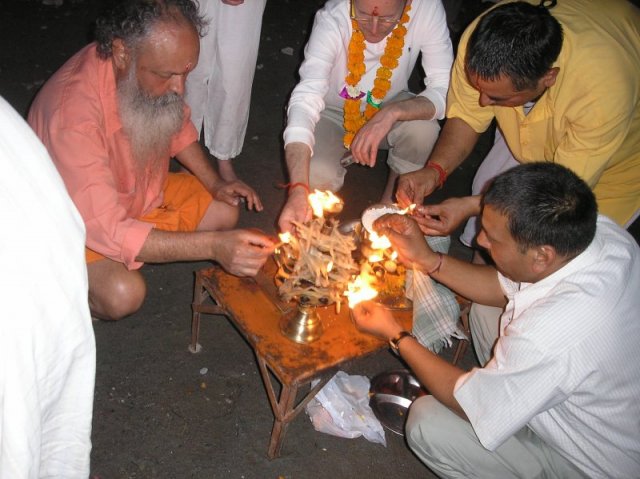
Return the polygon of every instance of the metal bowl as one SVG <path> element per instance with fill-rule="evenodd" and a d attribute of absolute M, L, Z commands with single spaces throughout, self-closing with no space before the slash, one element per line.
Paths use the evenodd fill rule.
<path fill-rule="evenodd" d="M 378 419 L 385 428 L 398 435 L 404 435 L 404 427 L 410 406 L 415 399 L 428 393 L 411 374 L 407 369 L 400 369 L 380 373 L 371 380 L 370 391 L 370 406 Z"/>

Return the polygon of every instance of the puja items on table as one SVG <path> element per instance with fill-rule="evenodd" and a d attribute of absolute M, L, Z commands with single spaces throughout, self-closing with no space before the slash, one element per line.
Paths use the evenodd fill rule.
<path fill-rule="evenodd" d="M 375 300 L 385 306 L 392 308 L 405 308 L 410 307 L 410 301 L 405 298 L 405 286 L 406 268 L 398 260 L 398 255 L 392 248 L 389 239 L 385 236 L 378 235 L 373 228 L 373 224 L 376 219 L 386 214 L 408 214 L 414 209 L 415 205 L 403 209 L 396 205 L 373 205 L 365 210 L 362 216 L 362 224 L 364 229 L 361 239 L 360 251 L 362 258 L 360 262 L 360 273 L 358 279 L 358 285 L 366 284 L 370 288 L 376 291 Z M 351 293 L 344 293 L 350 297 L 350 308 L 362 300 L 358 301 L 352 298 Z M 363 286 L 359 286 L 360 291 Z"/>
<path fill-rule="evenodd" d="M 285 233 L 280 235 L 281 244 L 276 248 L 276 260 L 279 267 L 276 277 L 281 297 L 286 301 L 295 300 L 301 303 L 309 303 L 315 306 L 335 303 L 338 310 L 345 299 L 343 295 L 352 276 L 358 273 L 358 266 L 353 257 L 353 251 L 357 248 L 353 235 L 341 233 L 334 215 L 342 210 L 343 202 L 332 193 L 317 190 L 308 197 L 314 213 L 314 218 L 306 224 L 295 222 L 295 234 Z"/>

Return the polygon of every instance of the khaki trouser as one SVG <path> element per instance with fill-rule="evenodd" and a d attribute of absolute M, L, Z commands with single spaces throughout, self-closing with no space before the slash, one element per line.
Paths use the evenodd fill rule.
<path fill-rule="evenodd" d="M 310 164 L 310 187 L 314 189 L 336 191 L 342 188 L 347 170 L 339 162 L 347 152 L 343 144 L 344 129 L 343 124 L 343 109 L 327 107 L 322 112 L 314 132 L 315 140 L 314 152 Z M 436 120 L 397 121 L 379 148 L 390 150 L 387 162 L 392 171 L 399 174 L 415 171 L 423 167 L 438 137 L 440 127 Z M 415 95 L 408 92 L 401 92 L 393 98 L 390 102 L 413 98 Z"/>

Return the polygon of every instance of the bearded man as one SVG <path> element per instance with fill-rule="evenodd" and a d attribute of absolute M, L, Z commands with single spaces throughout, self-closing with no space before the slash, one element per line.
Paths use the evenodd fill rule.
<path fill-rule="evenodd" d="M 310 39 L 305 49 L 305 59 L 300 69 L 300 81 L 293 91 L 288 107 L 287 127 L 284 132 L 285 154 L 290 179 L 289 196 L 279 220 L 279 228 L 286 231 L 292 229 L 292 221 L 304 221 L 310 218 L 311 211 L 306 198 L 309 188 L 337 191 L 342 187 L 346 173 L 345 160 L 373 167 L 379 147 L 388 150 L 389 177 L 380 201 L 390 203 L 397 175 L 421 169 L 430 153 L 439 133 L 438 119 L 444 118 L 445 103 L 453 54 L 443 6 L 439 0 L 329 0 L 316 16 Z M 425 89 L 416 95 L 409 92 L 408 80 L 420 54 L 425 76 Z"/>
<path fill-rule="evenodd" d="M 138 269 L 146 262 L 160 263 L 195 260 L 215 260 L 234 275 L 254 275 L 268 257 L 273 245 L 269 238 L 255 231 L 233 230 L 239 216 L 238 205 L 244 199 L 250 209 L 262 210 L 262 205 L 255 191 L 240 181 L 224 182 L 212 167 L 198 141 L 196 130 L 190 120 L 190 112 L 183 99 L 186 78 L 198 62 L 200 36 L 205 26 L 192 0 L 130 0 L 121 3 L 97 22 L 96 41 L 78 52 L 46 83 L 34 102 L 29 114 L 29 122 L 47 148 L 86 224 L 90 307 L 94 318 L 119 319 L 138 310 L 146 294 L 145 282 Z M 170 157 L 174 157 L 192 173 L 169 174 Z"/>

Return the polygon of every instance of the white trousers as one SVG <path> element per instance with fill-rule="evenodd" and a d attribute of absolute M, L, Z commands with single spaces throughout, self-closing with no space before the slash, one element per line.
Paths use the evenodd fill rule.
<path fill-rule="evenodd" d="M 310 187 L 322 190 L 339 191 L 343 185 L 347 170 L 339 162 L 347 151 L 344 147 L 343 142 L 344 131 L 343 124 L 343 109 L 328 107 L 321 112 L 321 116 L 315 128 L 315 146 L 310 165 Z M 423 167 L 438 137 L 440 129 L 437 120 L 414 120 L 396 122 L 379 148 L 389 150 L 387 162 L 392 171 L 399 174 L 415 171 Z M 408 92 L 402 92 L 393 98 L 390 102 L 408 99 L 416 96 Z"/>
<path fill-rule="evenodd" d="M 569 479 L 586 477 L 569 462 L 550 448 L 526 426 L 493 451 L 486 450 L 480 443 L 470 423 L 457 415 L 431 396 L 423 396 L 412 403 L 406 426 L 406 438 L 409 446 L 419 459 L 441 478 L 498 478 L 502 479 L 517 478 L 546 478 Z"/>
<path fill-rule="evenodd" d="M 470 423 L 457 415 L 430 395 L 415 400 L 411 407 L 406 426 L 406 438 L 410 447 L 420 460 L 441 477 L 448 478 L 548 478 L 569 479 L 585 477 L 572 464 L 553 450 L 527 427 L 523 428 L 494 451 L 486 450 L 479 441 Z M 470 315 L 470 323 L 474 346 L 481 365 L 485 365 L 491 356 L 493 347 L 498 337 L 498 319 L 502 309 L 473 304 Z"/>
<path fill-rule="evenodd" d="M 200 0 L 200 13 L 210 22 L 205 36 L 201 40 L 198 66 L 187 77 L 185 100 L 191 109 L 191 118 L 199 133 L 204 127 L 204 141 L 213 156 L 222 160 L 228 160 L 240 154 L 244 141 L 248 120 L 252 86 L 258 52 L 261 29 L 262 17 L 267 0 L 247 0 L 239 6 L 226 5 L 220 0 Z"/>

